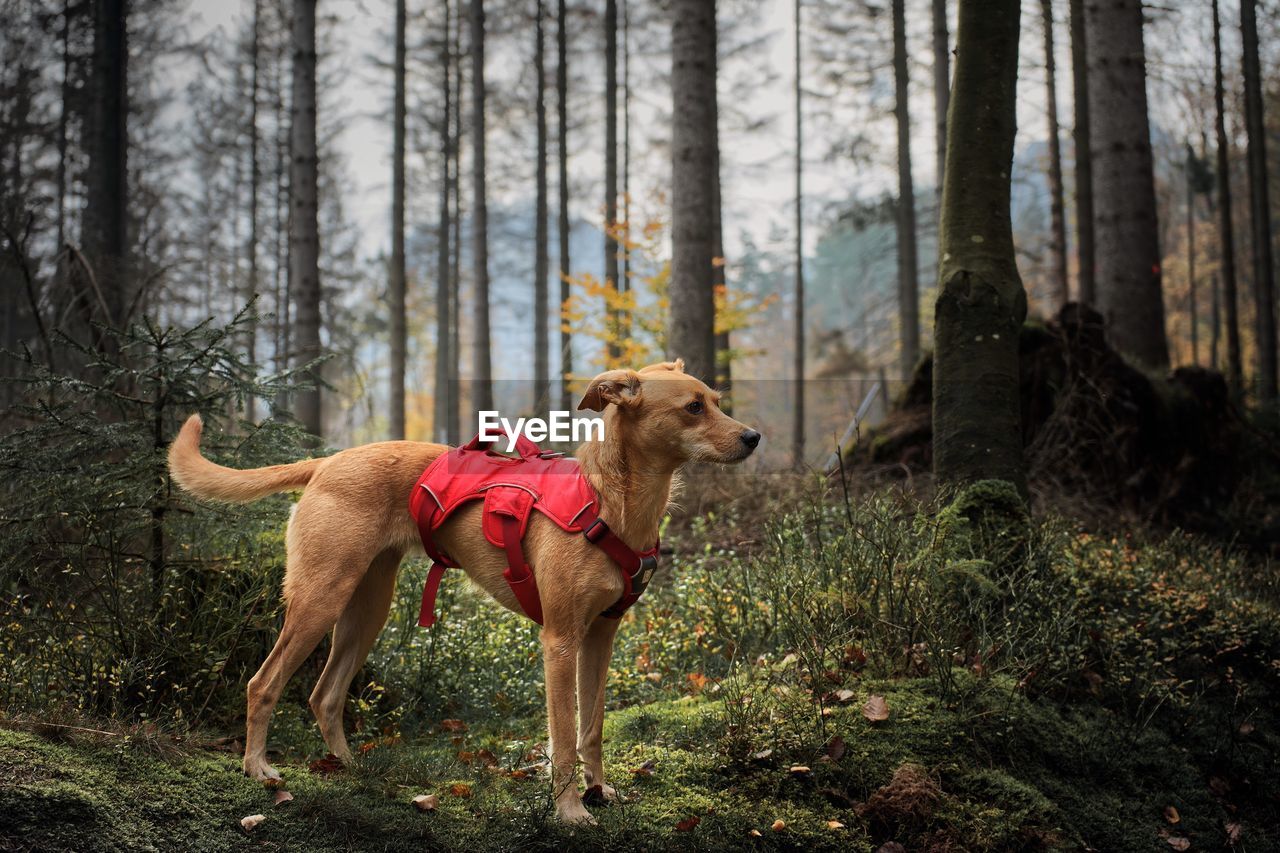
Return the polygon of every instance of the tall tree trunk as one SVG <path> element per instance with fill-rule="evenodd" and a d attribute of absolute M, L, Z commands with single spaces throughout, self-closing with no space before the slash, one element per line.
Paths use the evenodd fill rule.
<path fill-rule="evenodd" d="M 1019 385 L 1019 332 L 1026 313 L 1026 298 L 1016 266 L 1010 216 L 1010 180 L 1016 119 L 1016 84 L 1020 9 L 1018 0 L 961 0 L 942 218 L 943 258 L 935 313 L 934 408 L 934 468 L 940 484 L 954 486 L 987 479 L 1008 481 L 1025 494 Z"/>
<path fill-rule="evenodd" d="M 536 150 L 536 194 L 534 316 L 535 320 L 534 337 L 535 342 L 533 403 L 535 413 L 550 407 L 548 300 L 549 253 L 547 156 L 548 152 L 548 133 L 545 94 L 546 85 L 544 65 L 545 44 L 544 31 L 544 0 L 536 0 L 535 9 Z"/>
<path fill-rule="evenodd" d="M 1196 275 L 1195 266 L 1196 260 L 1195 237 L 1196 220 L 1195 211 L 1195 154 L 1188 142 L 1185 174 L 1187 195 L 1186 200 L 1187 232 L 1188 300 L 1190 329 L 1191 359 L 1193 365 L 1199 365 L 1198 346 L 1198 315 L 1196 295 Z"/>
<path fill-rule="evenodd" d="M 71 32 L 72 9 L 69 2 L 64 8 L 62 16 L 61 46 L 62 70 L 60 85 L 60 102 L 57 135 L 57 153 L 58 157 L 56 175 L 57 253 L 62 253 L 67 243 L 66 226 L 66 206 L 68 186 L 68 141 L 69 117 L 72 96 L 71 73 L 72 65 L 70 44 Z"/>
<path fill-rule="evenodd" d="M 451 284 L 452 230 L 451 213 L 452 163 L 456 155 L 452 130 L 453 106 L 452 102 L 453 88 L 451 69 L 453 59 L 450 0 L 444 0 L 443 11 L 441 62 L 443 107 L 441 115 L 441 149 L 443 153 L 440 183 L 440 198 L 437 240 L 436 311 L 436 352 L 433 406 L 433 428 L 434 440 L 441 443 L 449 442 L 450 398 L 456 392 L 452 383 L 450 366 L 454 361 L 452 350 L 452 289 Z"/>
<path fill-rule="evenodd" d="M 1084 0 L 1069 0 L 1070 28 L 1073 88 L 1073 142 L 1075 169 L 1078 301 L 1090 305 L 1096 304 L 1096 264 L 1089 101 L 1088 92 L 1088 51 L 1084 20 Z"/>
<path fill-rule="evenodd" d="M 317 104 L 316 73 L 316 0 L 293 0 L 291 115 L 290 221 L 289 228 L 291 288 L 297 300 L 297 342 L 295 350 L 295 366 L 307 365 L 321 356 L 321 289 L 319 277 Z M 313 387 L 298 394 L 295 407 L 298 420 L 312 435 L 321 436 L 323 427 L 319 367 L 308 372 Z"/>
<path fill-rule="evenodd" d="M 948 24 L 947 0 L 932 0 L 932 26 L 933 73 L 936 134 L 936 190 L 940 216 L 941 199 L 945 172 L 947 114 L 950 94 L 950 50 Z"/>
<path fill-rule="evenodd" d="M 713 236 L 715 145 L 715 52 L 716 0 L 674 0 L 672 7 L 672 72 L 673 110 L 672 149 L 673 161 L 672 260 L 670 289 L 670 318 L 667 347 L 671 356 L 684 358 L 686 372 L 708 383 L 715 382 L 714 296 L 713 289 Z"/>
<path fill-rule="evenodd" d="M 561 318 L 563 308 L 571 296 L 569 278 L 571 274 L 568 163 L 568 141 L 567 26 L 566 0 L 557 0 L 557 68 L 556 75 L 558 142 L 558 196 L 559 304 L 555 313 L 560 330 L 560 409 L 572 412 L 571 382 L 573 373 L 572 339 L 567 324 Z"/>
<path fill-rule="evenodd" d="M 449 445 L 461 444 L 462 427 L 461 338 L 462 315 L 461 310 L 462 266 L 462 223 L 464 212 L 462 186 L 462 146 L 464 131 L 462 105 L 463 101 L 465 66 L 463 59 L 463 47 L 467 18 L 463 10 L 464 0 L 459 0 L 458 12 L 455 18 L 454 47 L 453 134 L 451 148 L 453 159 L 450 189 L 453 202 L 451 271 L 449 280 L 451 317 L 449 334 L 450 342 L 448 416 L 446 423 Z"/>
<path fill-rule="evenodd" d="M 630 66 L 631 55 L 630 46 L 630 0 L 623 0 L 622 9 L 623 21 L 622 28 L 623 102 L 622 109 L 623 121 L 622 162 L 621 172 L 622 186 L 622 206 L 621 217 L 627 228 L 626 233 L 630 234 L 630 172 L 631 150 L 631 89 Z M 623 250 L 621 259 L 620 290 L 630 290 L 630 250 Z M 624 329 L 627 334 L 631 333 L 629 319 Z"/>
<path fill-rule="evenodd" d="M 1049 139 L 1049 185 L 1051 220 L 1050 252 L 1051 256 L 1051 281 L 1053 288 L 1055 307 L 1062 307 L 1069 299 L 1069 291 L 1067 270 L 1063 178 L 1057 103 L 1055 47 L 1052 0 L 1041 0 L 1045 58 L 1047 110 Z"/>
<path fill-rule="evenodd" d="M 919 358 L 918 258 L 916 236 L 916 220 L 910 149 L 911 129 L 908 97 L 909 75 L 905 25 L 905 0 L 892 0 L 893 28 L 893 57 L 895 88 L 895 115 L 897 127 L 897 155 L 899 194 L 896 215 L 901 369 L 905 378 L 911 375 Z"/>
<path fill-rule="evenodd" d="M 101 320 L 112 327 L 124 325 L 132 293 L 128 273 L 128 158 L 127 119 L 129 111 L 128 89 L 127 0 L 97 0 L 94 6 L 93 71 L 89 127 L 87 197 L 83 217 L 83 240 L 102 298 L 101 306 L 107 315 Z"/>
<path fill-rule="evenodd" d="M 483 0 L 471 0 L 470 9 L 472 80 L 473 209 L 472 213 L 475 308 L 475 333 L 472 383 L 473 387 L 472 406 L 478 411 L 493 410 L 492 368 L 490 346 L 490 309 L 488 259 L 488 231 L 486 173 L 486 149 L 485 16 Z"/>
<path fill-rule="evenodd" d="M 804 257 L 803 212 L 803 103 L 802 0 L 795 0 L 794 17 L 794 66 L 795 154 L 794 172 L 795 184 L 795 211 L 794 234 L 795 238 L 794 323 L 793 381 L 794 387 L 792 435 L 792 465 L 797 468 L 803 466 L 805 449 L 805 371 L 806 349 Z"/>
<path fill-rule="evenodd" d="M 259 213 L 261 174 L 259 151 L 259 130 L 258 123 L 260 88 L 261 16 L 261 0 L 254 0 L 250 52 L 251 66 L 249 132 L 250 185 L 249 192 L 249 231 L 246 249 L 248 268 L 248 300 L 254 304 L 254 313 L 249 320 L 247 334 L 247 350 L 249 362 L 257 368 L 257 341 L 258 331 L 257 312 L 262 309 L 257 304 L 260 290 L 259 269 L 259 242 L 260 238 Z M 256 400 L 251 396 L 247 402 L 247 414 L 250 421 L 256 421 Z"/>
<path fill-rule="evenodd" d="M 1242 59 L 1245 94 L 1245 119 L 1248 139 L 1247 152 L 1252 232 L 1253 285 L 1255 301 L 1255 322 L 1259 397 L 1268 402 L 1277 399 L 1277 349 L 1273 257 L 1264 111 L 1256 18 L 1256 0 L 1241 0 Z"/>
<path fill-rule="evenodd" d="M 712 187 L 713 191 L 712 213 L 713 257 L 712 280 L 713 292 L 727 298 L 727 272 L 723 234 L 723 218 L 720 139 L 717 122 L 711 126 L 714 134 Z M 732 381 L 732 366 L 730 356 L 730 332 L 726 329 L 715 333 L 716 385 L 725 395 L 721 403 L 722 409 L 732 415 L 732 397 L 730 393 Z M 715 49 L 712 55 L 715 66 L 713 70 L 717 84 L 714 90 L 713 114 L 718 116 L 718 32 Z"/>
<path fill-rule="evenodd" d="M 1220 265 L 1227 345 L 1227 374 L 1230 387 L 1237 397 L 1243 390 L 1243 373 L 1239 323 L 1234 235 L 1230 181 L 1229 144 L 1225 127 L 1224 79 L 1221 44 L 1221 30 L 1218 0 L 1212 0 L 1215 77 L 1214 90 L 1217 175 Z"/>
<path fill-rule="evenodd" d="M 1161 369 L 1170 363 L 1164 325 L 1161 267 L 1146 92 L 1141 0 L 1111 0 L 1105 4 L 1086 3 L 1085 20 L 1089 64 L 1088 93 L 1090 105 L 1095 201 L 1098 306 L 1105 317 L 1113 344 L 1148 368 Z"/>
<path fill-rule="evenodd" d="M 407 0 L 396 0 L 393 123 L 393 157 L 390 272 L 388 294 L 390 314 L 390 388 L 389 436 L 393 441 L 406 438 L 405 383 L 407 349 L 405 226 L 406 44 Z"/>
<path fill-rule="evenodd" d="M 618 245 L 614 231 L 617 220 L 618 171 L 617 154 L 617 0 L 605 0 L 604 29 L 605 59 L 605 134 L 604 149 L 605 217 L 604 241 L 605 285 L 612 285 L 620 291 L 625 287 L 619 280 Z M 611 360 L 619 357 L 622 318 L 620 312 L 611 310 L 609 320 L 612 330 L 608 344 L 608 353 Z"/>

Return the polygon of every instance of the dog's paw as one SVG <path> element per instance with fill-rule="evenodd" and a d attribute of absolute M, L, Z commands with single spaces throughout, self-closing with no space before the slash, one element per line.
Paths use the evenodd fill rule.
<path fill-rule="evenodd" d="M 257 781 L 268 783 L 281 781 L 282 777 L 278 770 L 277 770 L 264 760 L 252 761 L 246 760 L 244 764 L 244 771 L 245 775 Z"/>
<path fill-rule="evenodd" d="M 557 805 L 557 819 L 562 823 L 574 825 L 581 825 L 592 826 L 597 824 L 596 820 L 585 807 L 581 800 L 575 798 L 566 800 Z"/>

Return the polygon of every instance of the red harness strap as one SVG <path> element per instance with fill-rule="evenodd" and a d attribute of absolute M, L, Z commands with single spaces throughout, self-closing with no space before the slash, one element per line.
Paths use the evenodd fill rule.
<path fill-rule="evenodd" d="M 426 552 L 433 560 L 424 589 L 418 625 L 428 627 L 435 623 L 434 603 L 445 569 L 458 565 L 436 545 L 433 534 L 463 503 L 483 499 L 482 532 L 491 543 L 505 550 L 508 565 L 503 574 L 523 611 L 539 625 L 544 621 L 536 579 L 523 555 L 522 541 L 530 514 L 535 508 L 567 532 L 579 533 L 606 553 L 619 566 L 624 588 L 619 600 L 600 615 L 618 619 L 636 602 L 650 582 L 657 567 L 658 545 L 644 552 L 633 551 L 599 517 L 600 498 L 581 473 L 575 461 L 539 451 L 537 445 L 522 436 L 517 438 L 518 459 L 491 452 L 478 436 L 466 445 L 439 456 L 423 473 L 410 498 L 410 513 L 415 517 Z"/>

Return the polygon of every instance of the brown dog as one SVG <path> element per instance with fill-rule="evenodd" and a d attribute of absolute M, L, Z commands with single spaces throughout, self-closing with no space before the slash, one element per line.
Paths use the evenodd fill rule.
<path fill-rule="evenodd" d="M 387 619 L 397 569 L 405 554 L 423 552 L 419 532 L 405 504 L 422 471 L 447 447 L 438 444 L 402 441 L 376 443 L 342 451 L 329 457 L 252 470 L 236 470 L 213 464 L 200 454 L 201 419 L 191 416 L 170 448 L 169 465 L 174 480 L 193 495 L 212 500 L 247 502 L 282 491 L 305 488 L 288 526 L 284 626 L 272 651 L 249 683 L 244 773 L 258 779 L 280 778 L 266 760 L 267 727 L 285 684 L 326 633 L 333 631 L 331 654 L 309 700 L 329 750 L 345 762 L 351 758 L 341 722 L 348 688 Z M 719 410 L 719 394 L 684 372 L 682 361 L 629 370 L 612 370 L 593 378 L 578 408 L 604 412 L 604 440 L 585 443 L 577 453 L 584 474 L 603 499 L 601 518 L 632 549 L 648 548 L 656 540 L 678 467 L 689 461 L 736 463 L 751 455 L 761 436 Z M 607 798 L 615 793 L 605 782 L 602 761 L 604 685 L 618 621 L 598 615 L 618 599 L 624 586 L 618 569 L 600 549 L 534 512 L 524 544 L 542 599 L 544 626 L 542 632 L 554 796 L 560 820 L 593 822 L 577 793 L 575 752 L 575 686 L 579 719 L 576 740 L 587 786 L 600 785 Z M 522 611 L 503 575 L 505 554 L 485 541 L 481 531 L 481 503 L 472 503 L 458 511 L 436 534 L 440 546 L 464 567 L 471 580 L 509 610 Z"/>

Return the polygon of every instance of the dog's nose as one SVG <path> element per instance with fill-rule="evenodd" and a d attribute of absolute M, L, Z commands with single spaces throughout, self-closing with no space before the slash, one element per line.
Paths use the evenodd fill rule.
<path fill-rule="evenodd" d="M 748 447 L 752 449 L 756 448 L 761 438 L 761 434 L 757 430 L 748 429 L 740 434 L 741 441 Z"/>

